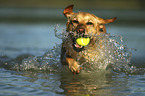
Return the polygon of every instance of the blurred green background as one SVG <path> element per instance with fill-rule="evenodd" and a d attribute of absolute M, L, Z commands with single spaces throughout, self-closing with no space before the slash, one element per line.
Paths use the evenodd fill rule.
<path fill-rule="evenodd" d="M 19 8 L 26 7 L 41 8 L 39 7 L 44 8 L 62 8 L 67 5 L 71 4 L 75 4 L 76 8 L 86 8 L 93 9 L 91 8 L 98 9 L 108 9 L 119 10 L 117 9 L 122 10 L 144 10 L 145 8 L 145 0 L 0 0 L 0 6 L 3 7 L 15 7 Z"/>
<path fill-rule="evenodd" d="M 85 11 L 93 13 L 98 16 L 104 18 L 111 18 L 117 16 L 119 21 L 121 21 L 119 23 L 123 22 L 126 23 L 130 23 L 135 22 L 135 24 L 141 23 L 145 23 L 142 21 L 145 21 L 145 0 L 0 0 L 0 22 L 7 22 L 5 21 L 12 22 L 10 21 L 20 22 L 24 21 L 31 22 L 38 22 L 36 21 L 43 22 L 47 22 L 51 21 L 55 22 L 55 21 L 59 22 L 63 22 L 65 18 L 64 17 L 62 13 L 63 9 L 67 6 L 71 4 L 74 4 L 74 11 L 78 10 L 79 11 Z"/>

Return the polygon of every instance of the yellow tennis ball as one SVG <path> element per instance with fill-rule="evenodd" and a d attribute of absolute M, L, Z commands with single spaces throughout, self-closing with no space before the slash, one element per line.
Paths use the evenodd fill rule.
<path fill-rule="evenodd" d="M 89 44 L 90 40 L 90 38 L 86 38 L 80 37 L 81 38 L 77 38 L 76 41 L 78 45 L 85 46 Z"/>

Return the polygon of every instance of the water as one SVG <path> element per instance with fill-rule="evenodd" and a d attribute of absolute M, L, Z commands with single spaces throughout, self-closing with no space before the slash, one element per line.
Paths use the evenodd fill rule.
<path fill-rule="evenodd" d="M 0 53 L 1 51 L 0 62 L 1 67 L 0 70 L 0 95 L 25 96 L 31 95 L 34 96 L 63 96 L 78 95 L 87 96 L 91 95 L 110 96 L 139 96 L 145 96 L 145 77 L 144 73 L 145 63 L 144 59 L 145 55 L 145 46 L 144 41 L 145 31 L 144 25 L 137 25 L 139 26 L 131 25 L 108 25 L 107 28 L 112 37 L 109 37 L 107 34 L 105 37 L 109 42 L 107 46 L 111 46 L 111 48 L 109 49 L 105 47 L 104 48 L 108 57 L 104 57 L 108 59 L 108 60 L 100 63 L 106 65 L 110 64 L 109 68 L 104 67 L 100 69 L 96 70 L 93 65 L 95 65 L 97 61 L 91 63 L 94 69 L 93 71 L 89 70 L 86 71 L 86 66 L 88 63 L 82 65 L 84 68 L 79 75 L 74 75 L 68 70 L 68 66 L 61 66 L 59 61 L 60 55 L 60 49 L 61 39 L 57 38 L 63 36 L 58 34 L 65 28 L 65 23 L 60 23 L 60 27 L 55 29 L 59 32 L 58 33 L 56 38 L 54 30 L 56 23 L 52 22 L 48 23 L 41 23 L 43 22 L 35 23 L 7 23 L 3 22 L 5 23 L 0 23 Z M 113 49 L 113 54 L 108 53 Z M 115 56 L 114 53 L 118 53 Z M 111 60 L 113 62 L 107 62 Z M 129 61 L 131 57 L 131 62 Z"/>

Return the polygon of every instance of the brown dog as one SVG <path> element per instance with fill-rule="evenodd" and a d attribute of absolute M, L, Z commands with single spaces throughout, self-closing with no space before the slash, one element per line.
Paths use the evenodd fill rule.
<path fill-rule="evenodd" d="M 83 62 L 89 58 L 92 58 L 98 54 L 98 52 L 97 51 L 89 52 L 95 49 L 96 47 L 95 39 L 96 39 L 95 35 L 100 35 L 100 33 L 106 33 L 105 25 L 103 25 L 112 22 L 114 22 L 116 19 L 116 17 L 111 19 L 107 19 L 105 20 L 101 18 L 97 17 L 93 14 L 85 12 L 81 12 L 75 13 L 73 11 L 73 5 L 70 5 L 64 9 L 63 14 L 68 18 L 66 32 L 67 30 L 68 36 L 68 37 L 63 40 L 61 52 L 61 63 L 63 64 L 67 64 L 69 65 L 69 69 L 74 73 L 79 73 L 82 68 L 81 68 L 79 64 Z M 88 37 L 90 38 L 90 42 L 87 46 L 87 48 L 86 48 L 83 46 L 78 45 L 76 42 L 76 38 L 81 36 L 82 37 Z M 97 46 L 99 43 L 101 46 L 101 42 L 98 42 Z M 87 53 L 87 57 L 86 55 Z"/>

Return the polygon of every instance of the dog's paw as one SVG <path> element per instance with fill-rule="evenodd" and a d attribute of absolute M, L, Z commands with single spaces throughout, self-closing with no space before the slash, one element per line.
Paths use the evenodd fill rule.
<path fill-rule="evenodd" d="M 69 68 L 73 73 L 73 74 L 77 74 L 81 72 L 80 71 L 82 70 L 82 67 L 79 67 L 81 66 L 76 63 L 74 63 L 70 65 Z"/>

